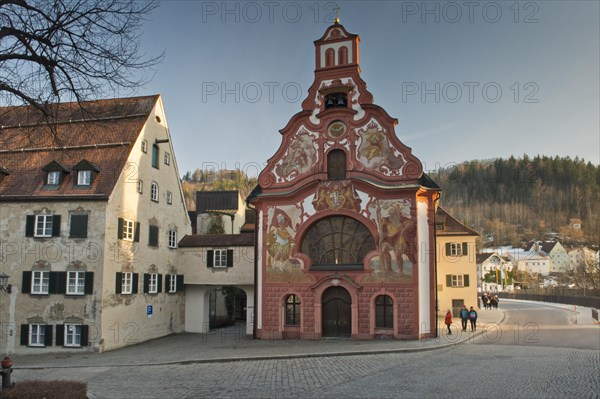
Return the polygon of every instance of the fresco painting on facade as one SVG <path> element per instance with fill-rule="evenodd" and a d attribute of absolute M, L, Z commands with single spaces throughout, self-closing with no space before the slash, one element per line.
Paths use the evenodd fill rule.
<path fill-rule="evenodd" d="M 351 182 L 349 181 L 329 181 L 331 182 L 321 183 L 318 188 L 313 201 L 313 205 L 316 211 L 320 211 L 328 209 L 336 210 L 341 209 L 346 209 L 356 211 L 360 211 L 360 206 L 361 200 L 358 196 Z"/>
<path fill-rule="evenodd" d="M 317 150 L 315 142 L 317 134 L 307 131 L 303 126 L 291 140 L 287 152 L 275 168 L 277 178 L 277 182 L 292 181 L 303 174 L 307 173 L 317 160 Z"/>
<path fill-rule="evenodd" d="M 268 212 L 268 231 L 265 238 L 265 245 L 267 256 L 267 280 L 272 282 L 283 281 L 306 281 L 305 277 L 302 272 L 302 262 L 300 259 L 292 258 L 296 245 L 295 239 L 297 227 L 301 220 L 302 216 L 302 209 L 296 205 L 271 207 Z"/>
<path fill-rule="evenodd" d="M 357 159 L 368 168 L 375 170 L 386 175 L 401 176 L 403 168 L 406 163 L 404 156 L 391 145 L 383 128 L 379 126 L 374 119 L 363 128 L 357 129 L 358 143 Z"/>
<path fill-rule="evenodd" d="M 367 207 L 372 220 L 376 223 L 379 235 L 378 249 L 379 255 L 371 258 L 370 263 L 374 274 L 364 281 L 375 281 L 379 278 L 398 280 L 408 282 L 412 281 L 413 268 L 417 263 L 417 255 L 415 245 L 416 226 L 414 221 L 411 217 L 411 202 L 407 199 L 401 200 L 375 200 L 370 202 Z"/>

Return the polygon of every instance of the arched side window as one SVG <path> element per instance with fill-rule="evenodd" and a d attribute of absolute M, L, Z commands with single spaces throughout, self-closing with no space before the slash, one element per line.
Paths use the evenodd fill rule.
<path fill-rule="evenodd" d="M 343 46 L 339 48 L 338 53 L 338 65 L 344 65 L 348 64 L 348 48 L 344 46 Z"/>
<path fill-rule="evenodd" d="M 377 297 L 375 303 L 376 311 L 375 319 L 376 317 L 375 324 L 376 328 L 393 328 L 393 304 L 392 299 L 386 295 L 382 295 Z"/>
<path fill-rule="evenodd" d="M 334 60 L 335 56 L 335 52 L 334 49 L 330 48 L 325 51 L 325 66 L 328 67 L 334 66 L 335 61 Z"/>
<path fill-rule="evenodd" d="M 327 158 L 327 162 L 328 180 L 345 180 L 346 176 L 346 152 L 340 149 L 336 149 L 329 152 Z"/>
<path fill-rule="evenodd" d="M 158 202 L 159 198 L 159 188 L 157 183 L 152 181 L 150 193 L 151 197 L 151 200 L 155 202 Z"/>
<path fill-rule="evenodd" d="M 285 326 L 300 326 L 300 319 L 301 303 L 297 295 L 292 294 L 287 296 L 285 303 L 285 308 L 286 312 L 285 317 Z"/>
<path fill-rule="evenodd" d="M 320 220 L 313 224 L 307 231 L 300 246 L 301 252 L 308 256 L 312 262 L 312 268 L 318 270 L 363 270 L 364 259 L 369 252 L 375 249 L 375 242 L 370 232 L 365 225 L 352 218 L 344 216 L 332 216 Z"/>

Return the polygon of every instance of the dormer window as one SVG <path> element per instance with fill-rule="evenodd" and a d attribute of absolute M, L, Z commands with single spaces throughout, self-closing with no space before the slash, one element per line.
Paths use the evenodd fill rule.
<path fill-rule="evenodd" d="M 334 93 L 326 95 L 325 100 L 325 109 L 340 108 L 347 108 L 347 94 L 345 93 Z"/>
<path fill-rule="evenodd" d="M 59 171 L 50 171 L 52 172 L 48 172 L 47 179 L 47 185 L 50 186 L 57 186 L 60 184 L 60 180 L 61 174 Z"/>
<path fill-rule="evenodd" d="M 92 184 L 96 175 L 100 172 L 100 169 L 94 164 L 86 160 L 83 160 L 73 167 L 73 171 L 76 171 L 77 175 L 73 179 L 73 185 L 77 187 L 90 187 Z"/>
<path fill-rule="evenodd" d="M 87 186 L 91 185 L 91 181 L 92 171 L 90 170 L 82 170 L 78 171 L 78 179 L 77 184 L 83 186 Z"/>
<path fill-rule="evenodd" d="M 58 188 L 62 182 L 63 179 L 66 174 L 69 173 L 69 169 L 60 163 L 56 161 L 52 161 L 41 170 L 46 173 L 44 184 L 45 188 Z"/>

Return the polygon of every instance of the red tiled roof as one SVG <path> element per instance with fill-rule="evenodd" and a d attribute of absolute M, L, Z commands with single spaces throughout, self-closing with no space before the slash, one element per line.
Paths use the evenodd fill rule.
<path fill-rule="evenodd" d="M 443 223 L 443 229 L 438 229 L 436 225 L 436 235 L 447 235 L 449 236 L 456 235 L 478 236 L 479 234 L 474 230 L 466 226 L 453 217 L 446 211 L 442 207 L 438 207 L 436 213 L 436 224 Z"/>
<path fill-rule="evenodd" d="M 206 247 L 229 246 L 254 246 L 254 234 L 223 234 L 215 235 L 204 234 L 200 235 L 187 235 L 179 242 L 179 247 Z"/>
<path fill-rule="evenodd" d="M 81 103 L 63 103 L 56 106 L 57 117 L 50 123 L 45 123 L 38 113 L 31 107 L 0 107 L 0 167 L 6 169 L 10 174 L 0 181 L 0 201 L 43 199 L 88 198 L 106 198 L 111 194 L 133 146 L 158 98 L 155 96 L 102 100 Z M 98 167 L 99 171 L 89 188 L 73 187 L 74 172 L 68 173 L 57 189 L 44 188 L 46 174 L 42 169 L 54 160 L 69 169 L 79 164 L 83 159 Z"/>

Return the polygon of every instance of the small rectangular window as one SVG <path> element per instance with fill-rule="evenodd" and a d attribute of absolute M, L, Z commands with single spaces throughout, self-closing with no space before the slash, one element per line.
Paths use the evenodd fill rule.
<path fill-rule="evenodd" d="M 142 180 L 138 180 L 137 183 L 137 192 L 141 194 L 142 192 L 143 194 L 143 182 Z"/>
<path fill-rule="evenodd" d="M 123 238 L 124 240 L 133 241 L 134 235 L 134 223 L 133 221 L 124 219 L 123 222 Z"/>
<path fill-rule="evenodd" d="M 153 144 L 152 149 L 152 167 L 159 169 L 159 148 L 157 144 Z"/>
<path fill-rule="evenodd" d="M 47 185 L 52 185 L 52 186 L 61 184 L 60 183 L 60 172 L 58 171 L 50 171 L 52 172 L 48 172 L 47 181 Z"/>
<path fill-rule="evenodd" d="M 45 346 L 45 336 L 46 326 L 42 324 L 29 324 L 29 346 Z"/>
<path fill-rule="evenodd" d="M 462 256 L 462 243 L 451 243 L 450 246 L 450 256 Z"/>
<path fill-rule="evenodd" d="M 122 274 L 122 279 L 121 294 L 132 294 L 132 279 L 133 273 L 129 272 L 126 272 Z"/>
<path fill-rule="evenodd" d="M 177 248 L 177 232 L 174 230 L 169 230 L 168 233 L 168 247 L 171 248 Z"/>
<path fill-rule="evenodd" d="M 50 271 L 32 271 L 31 290 L 31 294 L 39 294 L 44 295 L 49 293 L 49 287 Z"/>
<path fill-rule="evenodd" d="M 67 295 L 84 295 L 85 291 L 85 272 L 81 271 L 68 271 L 67 274 Z"/>
<path fill-rule="evenodd" d="M 214 252 L 214 260 L 213 267 L 227 267 L 227 250 L 225 249 L 215 249 Z"/>
<path fill-rule="evenodd" d="M 150 275 L 149 273 L 148 288 L 148 293 L 153 294 L 157 293 L 158 291 L 158 274 L 156 273 L 151 273 Z"/>
<path fill-rule="evenodd" d="M 51 237 L 53 228 L 53 215 L 36 215 L 35 222 L 36 220 L 35 227 L 35 232 L 34 237 Z"/>
<path fill-rule="evenodd" d="M 176 293 L 177 291 L 177 275 L 170 275 L 169 281 L 168 292 L 171 293 Z"/>
<path fill-rule="evenodd" d="M 167 191 L 166 196 L 166 201 L 168 205 L 172 204 L 172 193 L 169 191 Z"/>
<path fill-rule="evenodd" d="M 147 153 L 147 140 L 143 139 L 145 140 L 142 140 L 141 145 L 141 149 L 143 153 Z"/>
<path fill-rule="evenodd" d="M 170 165 L 170 154 L 167 152 L 165 152 L 164 155 L 164 164 L 169 165 Z"/>
<path fill-rule="evenodd" d="M 462 287 L 464 286 L 463 281 L 463 275 L 452 275 L 452 287 Z"/>
<path fill-rule="evenodd" d="M 77 324 L 65 324 L 65 331 L 64 346 L 69 347 L 81 347 L 81 338 L 82 326 Z"/>
<path fill-rule="evenodd" d="M 80 170 L 78 173 L 78 179 L 77 184 L 83 186 L 87 186 L 91 185 L 91 178 L 92 174 L 91 170 Z"/>

